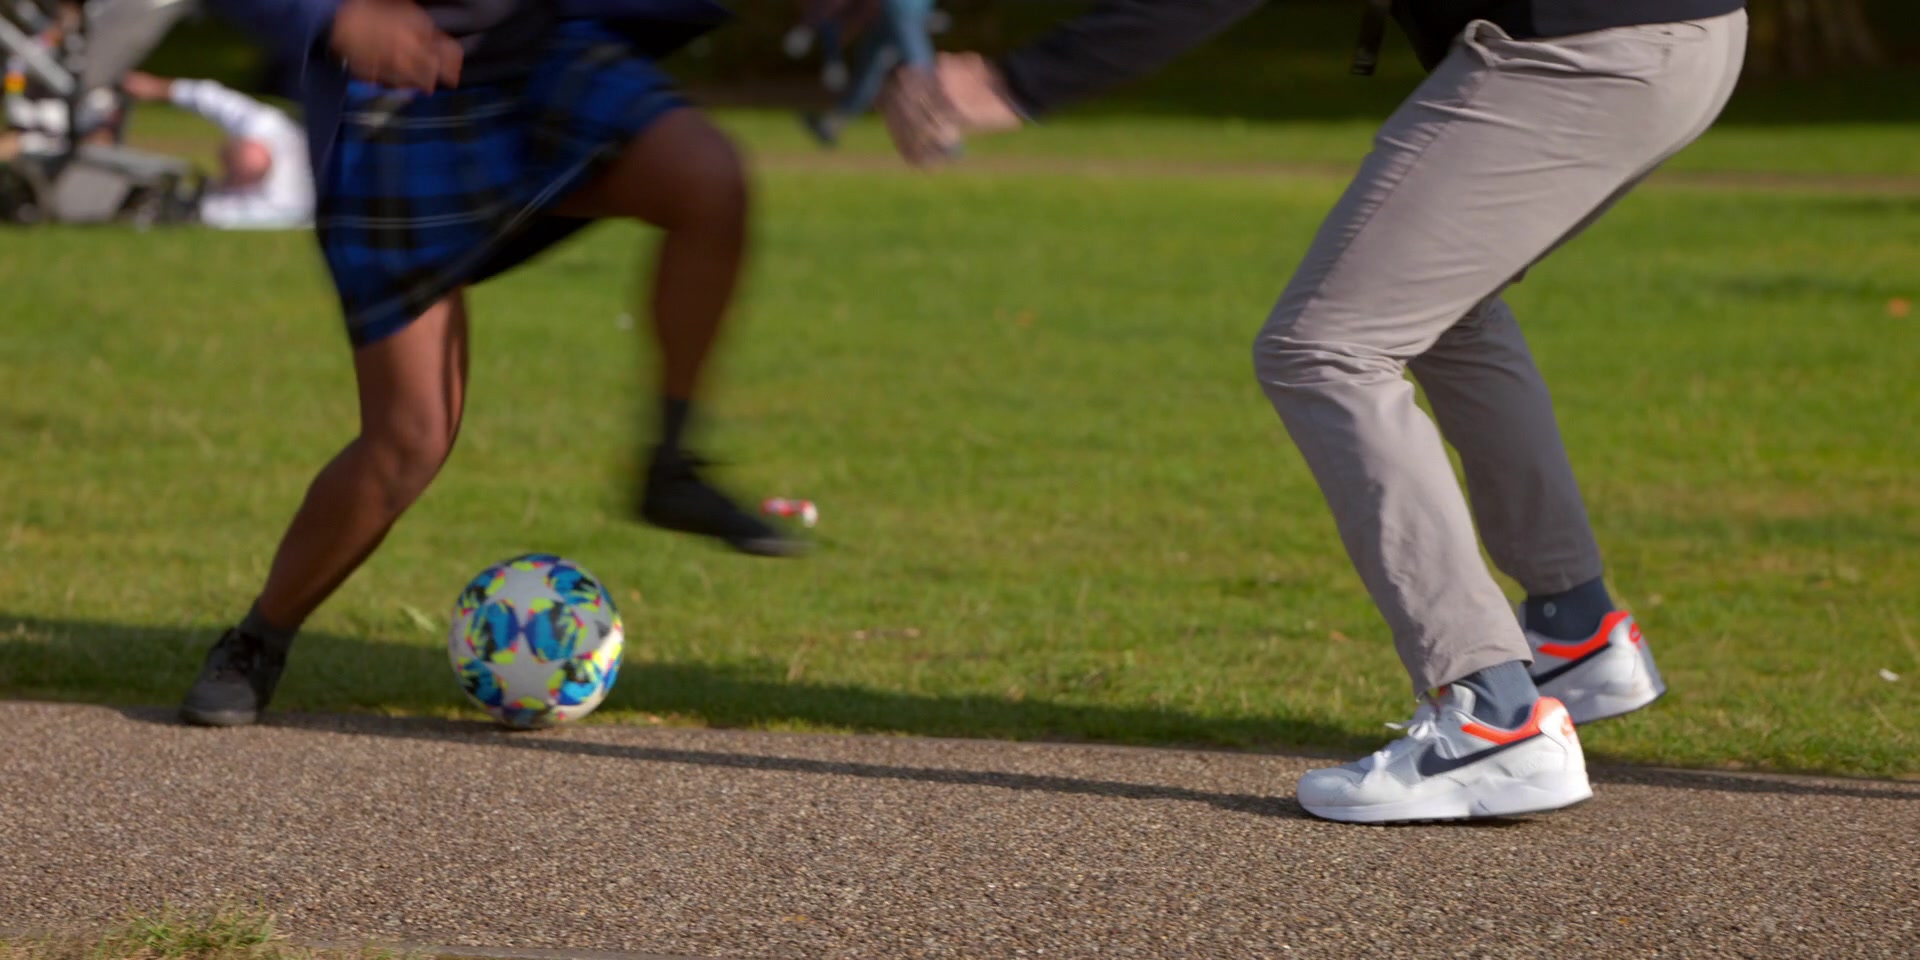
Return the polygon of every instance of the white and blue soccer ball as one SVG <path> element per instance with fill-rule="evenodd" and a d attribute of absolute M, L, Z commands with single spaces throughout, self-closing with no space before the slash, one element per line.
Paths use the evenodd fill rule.
<path fill-rule="evenodd" d="M 622 661 L 624 642 L 623 624 L 611 597 L 600 581 L 580 565 L 553 555 L 529 554 L 496 564 L 479 573 L 458 596 L 447 643 L 455 676 L 470 700 L 503 725 L 517 729 L 536 729 L 579 719 L 594 711 L 612 688 Z"/>

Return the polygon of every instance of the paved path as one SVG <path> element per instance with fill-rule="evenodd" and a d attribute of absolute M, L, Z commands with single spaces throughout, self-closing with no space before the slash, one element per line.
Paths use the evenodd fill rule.
<path fill-rule="evenodd" d="M 210 731 L 173 726 L 163 712 L 0 702 L 0 927 L 45 928 L 98 922 L 126 909 L 262 900 L 295 936 L 331 941 L 469 945 L 553 956 L 599 952 L 717 958 L 1554 956 L 1920 957 L 1920 785 L 1624 770 L 1600 772 L 1596 800 L 1552 817 L 1486 826 L 1358 828 L 1307 820 L 1289 796 L 1306 758 L 1209 752 L 595 726 L 527 736 L 446 721 L 288 716 L 262 728 Z"/>

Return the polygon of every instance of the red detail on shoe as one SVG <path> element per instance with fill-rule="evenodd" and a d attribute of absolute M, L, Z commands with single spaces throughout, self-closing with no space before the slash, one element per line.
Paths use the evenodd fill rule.
<path fill-rule="evenodd" d="M 1594 652 L 1607 644 L 1614 629 L 1624 620 L 1629 620 L 1632 616 L 1624 610 L 1617 610 L 1605 616 L 1595 636 L 1578 644 L 1544 643 L 1536 648 L 1537 652 L 1563 659 L 1575 659 Z M 1636 622 L 1630 629 L 1630 636 L 1637 645 L 1640 641 L 1638 628 Z"/>
<path fill-rule="evenodd" d="M 1644 645 L 1642 633 L 1636 621 L 1629 624 L 1629 640 L 1634 646 L 1639 647 Z"/>
<path fill-rule="evenodd" d="M 1464 723 L 1461 728 L 1463 732 L 1495 744 L 1508 744 L 1542 734 L 1541 724 L 1544 716 L 1553 708 L 1560 708 L 1565 716 L 1564 707 L 1558 699 L 1551 697 L 1541 697 L 1536 702 L 1526 724 L 1514 730 L 1502 730 L 1471 721 Z"/>

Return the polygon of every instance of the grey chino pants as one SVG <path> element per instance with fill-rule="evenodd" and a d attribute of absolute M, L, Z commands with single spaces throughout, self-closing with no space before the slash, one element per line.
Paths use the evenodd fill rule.
<path fill-rule="evenodd" d="M 1476 523 L 1497 566 L 1531 593 L 1557 592 L 1601 575 L 1601 557 L 1557 427 L 1546 387 L 1501 291 L 1548 253 L 1583 229 L 1662 163 L 1706 131 L 1730 97 L 1743 63 L 1747 17 L 1740 13 L 1702 21 L 1630 27 L 1542 40 L 1514 40 L 1489 23 L 1472 24 L 1445 60 L 1385 124 L 1355 180 L 1330 214 L 1254 344 L 1258 378 L 1324 492 L 1349 555 L 1387 622 L 1417 691 L 1440 686 L 1497 663 L 1532 658 L 1515 617 L 1476 548 Z M 1462 457 L 1472 504 L 1463 496 L 1441 442 L 1443 436 Z M 1417 407 L 1409 367 L 1426 393 L 1439 428 Z"/>

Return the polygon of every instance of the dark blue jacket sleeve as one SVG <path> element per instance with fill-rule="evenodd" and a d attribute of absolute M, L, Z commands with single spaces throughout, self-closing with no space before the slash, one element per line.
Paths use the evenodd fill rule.
<path fill-rule="evenodd" d="M 1001 65 L 1013 97 L 1024 111 L 1035 116 L 1084 100 L 1122 83 L 1145 76 L 1264 6 L 1267 0 L 1105 0 L 1092 10 L 1059 26 L 1036 41 L 1006 57 Z"/>
<path fill-rule="evenodd" d="M 281 54 L 298 57 L 303 64 L 308 56 L 324 51 L 341 0 L 208 0 L 213 11 Z"/>

